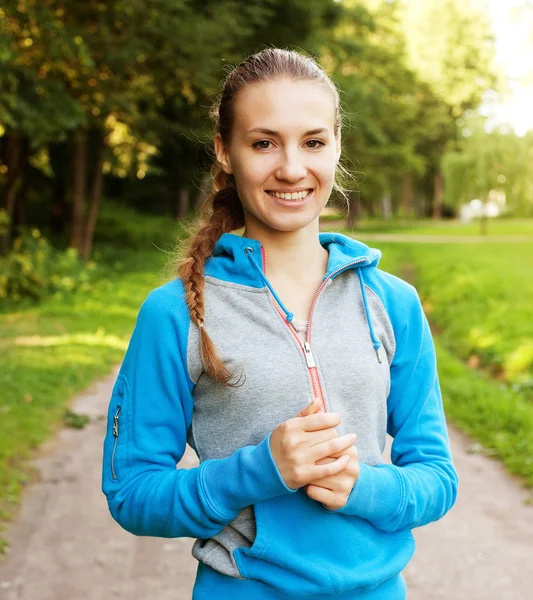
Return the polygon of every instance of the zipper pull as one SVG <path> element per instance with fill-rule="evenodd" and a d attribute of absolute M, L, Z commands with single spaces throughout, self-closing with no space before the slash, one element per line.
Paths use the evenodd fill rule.
<path fill-rule="evenodd" d="M 307 365 L 310 369 L 316 367 L 309 343 L 306 341 L 304 344 L 304 349 Z"/>
<path fill-rule="evenodd" d="M 118 429 L 119 425 L 119 416 L 121 408 L 119 406 L 114 417 L 113 432 L 114 437 L 118 437 L 119 431 Z"/>

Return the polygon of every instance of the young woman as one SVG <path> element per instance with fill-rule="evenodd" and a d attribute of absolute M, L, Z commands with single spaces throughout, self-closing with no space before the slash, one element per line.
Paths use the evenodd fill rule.
<path fill-rule="evenodd" d="M 123 528 L 137 535 L 196 538 L 192 553 L 200 561 L 192 598 L 266 600 L 300 596 L 313 600 L 340 599 L 393 600 L 406 598 L 405 584 L 401 573 L 415 551 L 411 529 L 441 518 L 456 502 L 457 478 L 451 458 L 430 330 L 414 287 L 377 268 L 380 252 L 341 234 L 319 232 L 319 215 L 331 194 L 341 152 L 341 119 L 337 89 L 315 61 L 296 52 L 270 48 L 250 56 L 228 75 L 220 100 L 212 110 L 215 121 L 213 188 L 206 204 L 205 218 L 178 266 L 178 277 L 151 292 L 143 304 L 110 401 L 103 465 L 103 487 L 112 515 Z M 201 462 L 197 468 L 175 469 L 189 442 Z M 381 462 L 387 432 L 394 438 L 391 465 Z"/>

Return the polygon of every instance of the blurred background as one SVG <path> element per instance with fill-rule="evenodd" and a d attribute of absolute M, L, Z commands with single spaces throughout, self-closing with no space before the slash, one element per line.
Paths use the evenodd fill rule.
<path fill-rule="evenodd" d="M 71 510 L 85 500 L 98 514 L 107 510 L 98 493 L 101 445 L 110 379 L 123 355 L 140 305 L 148 292 L 162 282 L 161 270 L 206 196 L 211 155 L 209 109 L 229 68 L 266 44 L 301 49 L 316 57 L 340 88 L 345 117 L 342 160 L 352 174 L 348 203 L 334 195 L 322 217 L 322 228 L 343 232 L 383 250 L 382 267 L 416 285 L 435 335 L 446 412 L 466 456 L 484 459 L 478 470 L 494 468 L 517 493 L 520 519 L 531 528 L 533 473 L 533 8 L 532 0 L 104 0 L 3 0 L 0 9 L 0 522 L 0 554 L 16 556 L 7 568 L 0 557 L 0 598 L 30 598 L 21 573 L 31 570 L 22 558 L 44 507 L 38 502 L 30 519 L 21 508 L 37 486 L 61 482 L 61 495 L 71 494 Z M 61 577 L 100 560 L 57 538 L 44 535 L 40 542 L 58 566 L 57 577 L 39 598 L 62 598 L 70 588 Z M 527 598 L 514 584 L 521 577 L 506 574 L 499 595 L 490 596 L 488 578 L 496 565 L 484 562 L 487 578 L 465 593 L 421 592 L 420 598 Z M 88 540 L 93 517 L 77 514 L 78 539 Z M 72 583 L 68 598 L 100 598 L 99 592 L 83 592 Z M 76 487 L 85 470 L 93 469 L 91 492 Z M 513 557 L 513 537 L 521 528 L 519 520 L 503 548 Z M 119 535 L 117 526 L 105 521 L 99 531 Z M 192 567 L 186 567 L 184 588 L 190 593 Z M 468 504 L 461 515 L 474 519 L 475 504 Z M 80 442 L 93 429 L 93 443 Z M 435 572 L 431 584 L 448 576 Z M 32 498 L 51 498 L 57 489 Z M 533 550 L 533 539 L 519 550 Z M 90 386 L 89 396 L 75 396 Z M 68 566 L 74 555 L 82 562 Z"/>

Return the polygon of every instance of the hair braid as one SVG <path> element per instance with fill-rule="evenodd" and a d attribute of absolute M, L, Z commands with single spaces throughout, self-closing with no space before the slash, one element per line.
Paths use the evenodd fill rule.
<path fill-rule="evenodd" d="M 238 384 L 234 380 L 235 374 L 230 372 L 219 357 L 213 343 L 204 326 L 204 267 L 206 259 L 212 254 L 217 241 L 224 232 L 229 232 L 244 226 L 244 217 L 242 207 L 235 188 L 230 178 L 221 169 L 215 169 L 212 192 L 203 206 L 212 208 L 207 220 L 201 221 L 199 229 L 190 242 L 185 255 L 178 267 L 178 273 L 184 284 L 186 295 L 186 301 L 192 321 L 199 327 L 200 335 L 200 349 L 203 366 L 207 374 L 224 385 L 234 387 Z"/>

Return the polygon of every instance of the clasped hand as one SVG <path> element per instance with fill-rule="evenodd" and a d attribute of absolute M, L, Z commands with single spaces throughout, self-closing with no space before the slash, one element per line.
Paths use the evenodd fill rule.
<path fill-rule="evenodd" d="M 355 434 L 349 434 L 339 437 L 335 428 L 340 422 L 340 415 L 336 413 L 319 413 L 320 403 L 316 400 L 295 417 L 280 424 L 272 433 L 270 441 L 272 454 L 282 478 L 289 488 L 296 489 L 304 486 L 308 496 L 321 503 L 330 510 L 336 510 L 344 507 L 359 475 L 358 449 L 354 446 Z"/>

